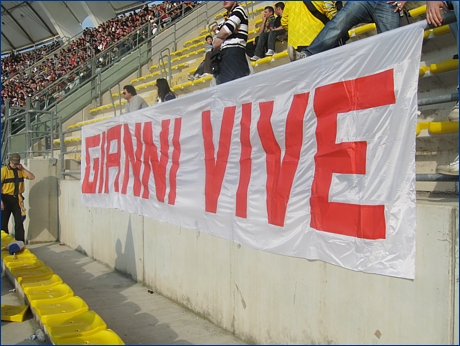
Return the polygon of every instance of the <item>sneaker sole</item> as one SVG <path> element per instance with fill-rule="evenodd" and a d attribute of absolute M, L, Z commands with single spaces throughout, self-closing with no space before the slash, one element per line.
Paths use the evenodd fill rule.
<path fill-rule="evenodd" d="M 288 54 L 290 61 L 296 61 L 296 50 L 291 46 L 289 46 L 288 49 Z"/>

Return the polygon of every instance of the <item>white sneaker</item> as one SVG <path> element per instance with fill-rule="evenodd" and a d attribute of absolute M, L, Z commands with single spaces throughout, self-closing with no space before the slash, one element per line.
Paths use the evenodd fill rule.
<path fill-rule="evenodd" d="M 306 57 L 306 54 L 302 52 L 298 52 L 293 46 L 288 46 L 288 52 L 289 58 L 291 62 L 294 61 L 302 59 Z"/>
<path fill-rule="evenodd" d="M 457 157 L 452 163 L 445 165 L 438 165 L 436 169 L 436 172 L 440 174 L 451 175 L 459 175 L 459 156 L 457 156 Z"/>
<path fill-rule="evenodd" d="M 459 122 L 459 105 L 458 100 L 456 104 L 453 108 L 450 113 L 448 117 L 451 122 Z"/>
<path fill-rule="evenodd" d="M 256 61 L 262 58 L 260 57 L 259 57 L 255 55 L 253 57 L 252 56 L 250 60 L 252 61 Z"/>
<path fill-rule="evenodd" d="M 203 78 L 212 75 L 209 73 L 203 73 L 203 74 L 199 76 L 199 78 Z"/>
<path fill-rule="evenodd" d="M 270 49 L 268 49 L 265 55 L 268 56 L 273 56 L 275 54 L 274 50 Z"/>

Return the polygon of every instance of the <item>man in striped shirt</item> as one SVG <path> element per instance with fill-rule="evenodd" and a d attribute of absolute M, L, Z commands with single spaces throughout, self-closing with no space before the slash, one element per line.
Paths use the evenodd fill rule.
<path fill-rule="evenodd" d="M 238 5 L 237 1 L 224 1 L 223 5 L 227 12 L 226 19 L 219 26 L 219 30 L 213 41 L 213 50 L 221 49 L 221 60 L 219 66 L 220 73 L 216 76 L 216 83 L 221 84 L 246 76 L 250 73 L 247 59 L 245 49 L 248 36 L 248 16 L 244 8 Z"/>

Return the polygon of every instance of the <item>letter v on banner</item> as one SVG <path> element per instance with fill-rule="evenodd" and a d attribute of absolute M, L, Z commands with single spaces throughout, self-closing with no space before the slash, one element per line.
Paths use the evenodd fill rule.
<path fill-rule="evenodd" d="M 352 80 L 327 85 L 316 89 L 314 100 L 314 108 L 317 119 L 316 137 L 317 141 L 317 152 L 315 156 L 315 172 L 310 200 L 311 208 L 311 227 L 317 230 L 366 239 L 386 239 L 386 225 L 384 211 L 384 205 L 365 205 L 329 202 L 329 193 L 333 173 L 346 174 L 366 174 L 366 158 L 367 142 L 356 142 L 336 143 L 337 125 L 337 114 L 359 110 L 363 110 L 395 103 L 393 68 L 380 73 Z M 330 95 L 334 95 L 334 102 L 330 103 Z M 378 92 L 375 92 L 375 86 L 378 86 Z"/>
<path fill-rule="evenodd" d="M 265 102 L 260 103 L 260 118 L 257 125 L 260 139 L 266 155 L 267 182 L 266 185 L 266 200 L 269 225 L 284 226 L 286 212 L 289 199 L 294 178 L 299 162 L 303 138 L 303 121 L 308 103 L 309 93 L 295 95 L 286 119 L 285 140 L 285 153 L 281 166 L 281 150 L 276 140 L 270 120 L 273 112 L 273 101 Z"/>
<path fill-rule="evenodd" d="M 207 212 L 216 213 L 217 209 L 218 198 L 220 194 L 228 160 L 233 129 L 236 106 L 225 107 L 222 121 L 220 134 L 219 145 L 216 160 L 214 154 L 213 133 L 211 121 L 211 114 L 209 110 L 202 112 L 202 130 L 204 143 L 205 161 L 205 169 L 206 173 L 205 182 L 205 211 Z"/>

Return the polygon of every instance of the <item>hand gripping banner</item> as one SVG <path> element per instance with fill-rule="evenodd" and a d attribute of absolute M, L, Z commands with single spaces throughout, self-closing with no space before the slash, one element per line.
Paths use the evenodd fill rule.
<path fill-rule="evenodd" d="M 83 127 L 81 179 L 82 203 L 90 207 L 116 208 L 227 239 L 253 248 L 278 254 L 324 261 L 353 270 L 412 279 L 415 275 L 415 143 L 418 77 L 423 31 L 421 25 L 410 25 L 400 29 L 375 36 L 219 86 L 210 88 L 161 104 Z"/>

